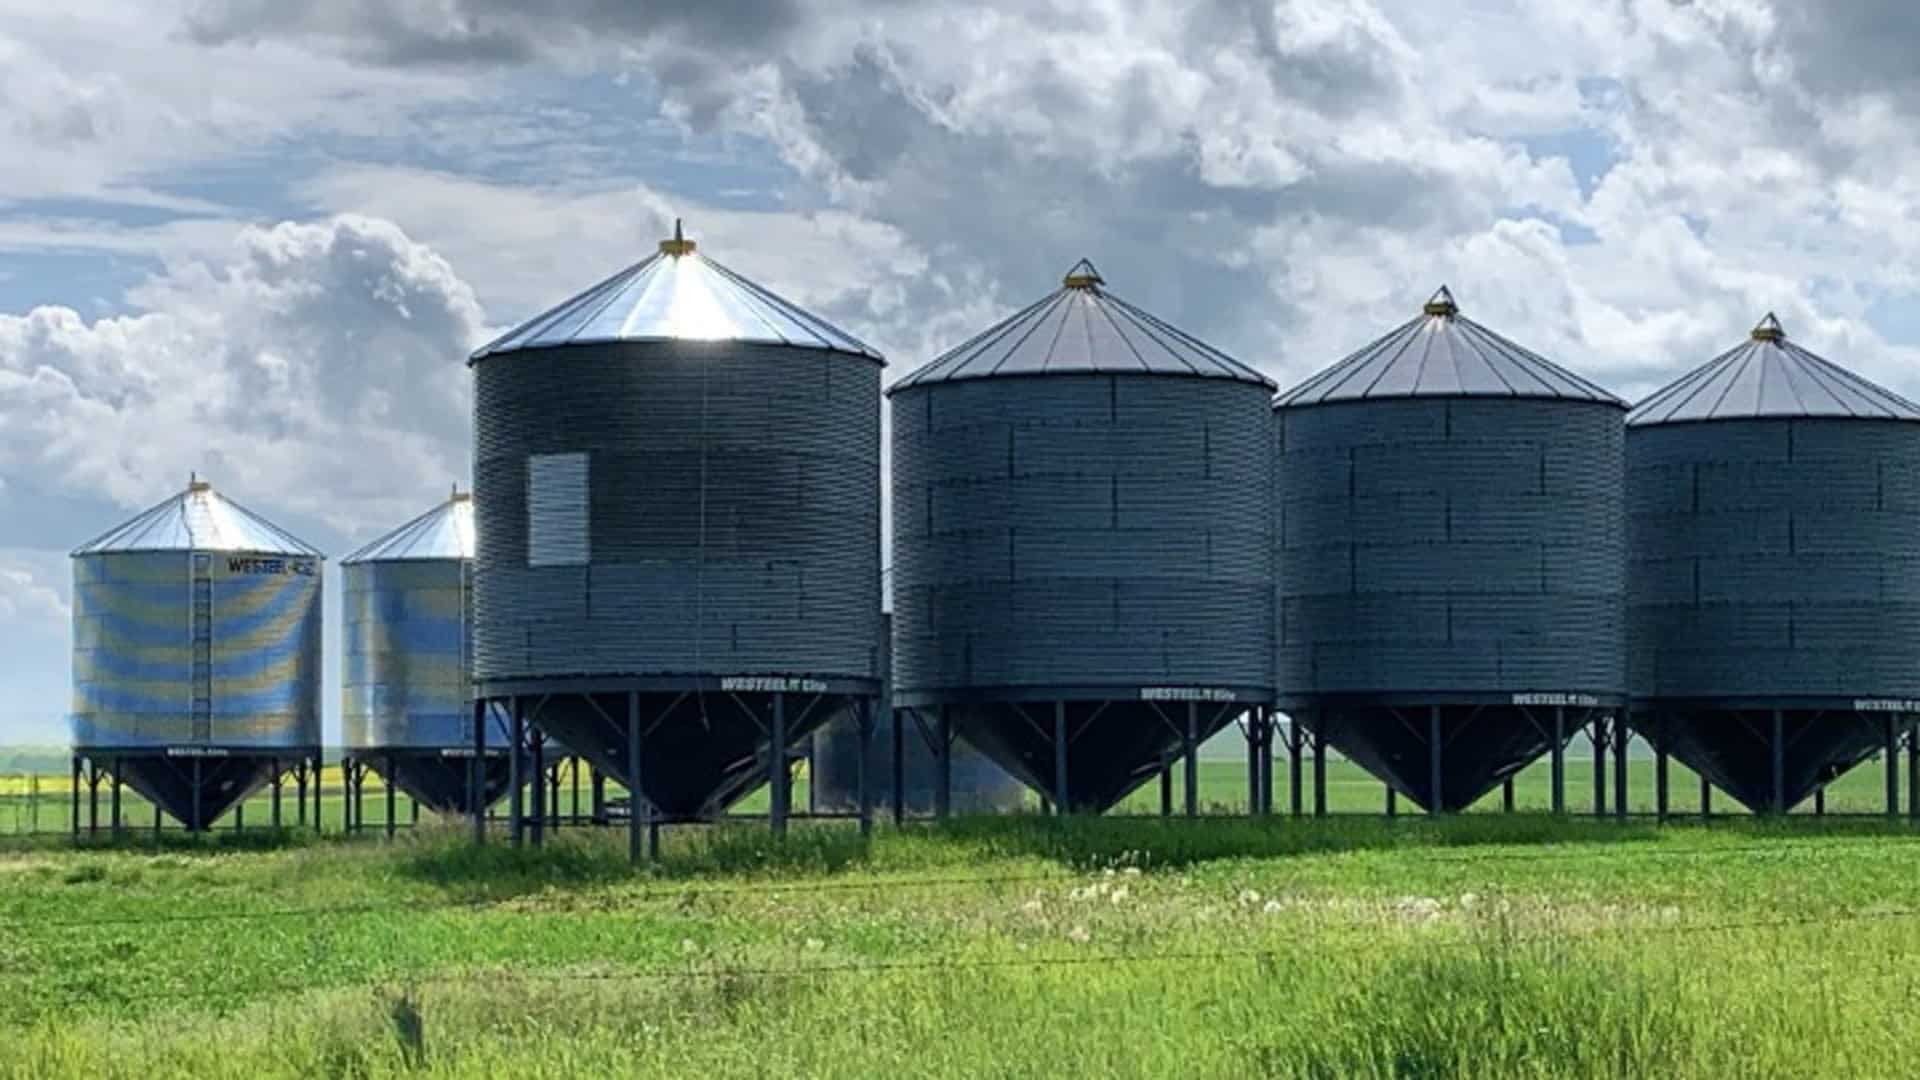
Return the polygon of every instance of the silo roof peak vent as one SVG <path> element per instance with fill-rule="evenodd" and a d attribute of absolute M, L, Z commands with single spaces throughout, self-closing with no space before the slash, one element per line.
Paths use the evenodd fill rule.
<path fill-rule="evenodd" d="M 1780 321 L 1774 313 L 1770 312 L 1753 328 L 1750 335 L 1753 341 L 1778 343 L 1786 339 L 1786 334 Z"/>
<path fill-rule="evenodd" d="M 1448 287 L 1443 284 L 1423 307 L 1424 315 L 1451 319 L 1459 314 L 1459 307 Z"/>
<path fill-rule="evenodd" d="M 685 238 L 681 219 L 675 218 L 673 237 L 661 241 L 659 245 L 660 254 L 677 257 L 693 254 L 697 249 L 697 244 L 693 241 Z"/>
<path fill-rule="evenodd" d="M 1063 279 L 1063 286 L 1068 289 L 1086 290 L 1095 289 L 1104 284 L 1104 280 L 1089 259 L 1082 258 L 1072 266 Z"/>

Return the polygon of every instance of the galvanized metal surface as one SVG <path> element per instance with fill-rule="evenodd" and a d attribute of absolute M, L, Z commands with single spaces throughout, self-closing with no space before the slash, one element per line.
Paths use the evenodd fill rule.
<path fill-rule="evenodd" d="M 1486 397 L 1355 401 L 1279 409 L 1279 683 L 1285 700 L 1304 701 L 1335 695 L 1423 698 L 1432 703 L 1530 692 L 1617 695 L 1625 691 L 1626 550 L 1622 407 L 1609 402 Z"/>
<path fill-rule="evenodd" d="M 961 379 L 895 389 L 893 400 L 895 693 L 898 704 L 1038 697 L 1095 690 L 1138 700 L 1140 688 L 1154 686 L 1272 688 L 1272 422 L 1266 387 L 1257 381 L 1136 374 L 1056 374 L 1035 378 Z"/>
<path fill-rule="evenodd" d="M 1626 441 L 1630 496 L 1632 659 L 1634 691 L 1642 699 L 1788 704 L 1816 699 L 1836 705 L 1864 697 L 1920 698 L 1920 424 L 1898 421 L 1809 418 L 1726 420 L 1704 423 L 1645 423 L 1629 429 Z"/>
<path fill-rule="evenodd" d="M 313 748 L 319 745 L 323 563 L 313 556 L 148 551 L 81 555 L 74 560 L 72 741 L 88 749 L 205 747 L 271 749 Z"/>
<path fill-rule="evenodd" d="M 1791 342 L 1776 317 L 1770 314 L 1754 330 L 1748 340 L 1649 396 L 1635 407 L 1627 422 L 1632 426 L 1707 420 L 1802 417 L 1920 420 L 1919 406 Z"/>
<path fill-rule="evenodd" d="M 341 707 L 343 744 L 352 751 L 391 748 L 470 748 L 473 742 L 468 671 L 470 562 L 458 559 L 408 560 L 349 563 L 343 569 L 343 688 Z M 506 745 L 505 726 L 496 722 L 488 733 L 488 742 L 497 749 Z"/>
<path fill-rule="evenodd" d="M 1345 401 L 1414 397 L 1542 398 L 1623 404 L 1606 390 L 1463 316 L 1449 292 L 1443 287 L 1425 307 L 1422 314 L 1280 396 L 1279 406 L 1300 406 Z"/>
<path fill-rule="evenodd" d="M 475 674 L 479 680 L 548 679 L 572 676 L 727 676 L 761 674 L 879 679 L 879 365 L 868 356 L 828 350 L 689 341 L 577 347 L 491 357 L 476 364 L 475 496 L 478 536 L 475 582 Z M 588 498 L 584 565 L 529 565 L 528 460 L 535 455 L 586 454 Z"/>
<path fill-rule="evenodd" d="M 368 543 L 340 561 L 343 566 L 364 562 L 470 560 L 474 557 L 475 539 L 471 494 L 456 491 L 450 498 L 398 528 Z"/>
<path fill-rule="evenodd" d="M 321 553 L 270 522 L 226 498 L 203 481 L 195 480 L 184 490 L 73 550 L 74 557 L 113 552 L 242 552 L 319 557 Z"/>
<path fill-rule="evenodd" d="M 1104 290 L 1104 281 L 1084 259 L 1069 271 L 1061 288 L 941 356 L 899 381 L 893 390 L 959 380 L 1014 375 L 1090 373 L 1150 373 L 1233 380 L 1272 386 L 1271 382 L 1255 370 Z"/>
<path fill-rule="evenodd" d="M 700 341 L 784 345 L 802 349 L 834 350 L 880 360 L 879 354 L 850 335 L 697 252 L 690 241 L 679 238 L 662 242 L 662 250 L 518 327 L 473 353 L 474 361 L 515 351 L 619 342 Z"/>

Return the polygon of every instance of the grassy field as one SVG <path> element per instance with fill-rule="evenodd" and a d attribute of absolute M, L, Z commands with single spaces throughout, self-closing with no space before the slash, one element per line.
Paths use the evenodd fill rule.
<path fill-rule="evenodd" d="M 468 846 L 455 828 L 418 830 L 395 843 L 249 835 L 74 850 L 56 838 L 20 839 L 0 856 L 0 1073 L 17 1076 L 851 1076 L 1513 1077 L 1590 1076 L 1891 1077 L 1915 1075 L 1920 997 L 1920 833 L 1892 822 L 1735 819 L 1661 826 L 1519 815 L 1295 821 L 994 818 L 880 829 L 869 842 L 843 823 L 800 824 L 783 844 L 751 824 L 671 831 L 661 864 L 630 870 L 619 835 L 565 831 L 544 851 Z"/>

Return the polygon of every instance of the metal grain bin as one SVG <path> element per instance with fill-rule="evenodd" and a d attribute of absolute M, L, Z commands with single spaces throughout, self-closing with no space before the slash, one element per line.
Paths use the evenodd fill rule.
<path fill-rule="evenodd" d="M 1025 787 L 987 757 L 947 732 L 948 763 L 940 760 L 941 733 L 898 712 L 892 725 L 880 724 L 867 747 L 866 775 L 871 806 L 884 809 L 894 806 L 895 743 L 898 738 L 901 799 L 898 806 L 903 813 L 938 814 L 946 811 L 977 814 L 1018 810 L 1024 803 Z M 809 789 L 815 811 L 836 813 L 859 810 L 860 726 L 849 719 L 830 724 L 814 734 Z M 883 615 L 883 645 L 891 636 L 891 616 Z M 891 700 L 890 688 L 883 691 L 883 700 Z M 890 659 L 883 662 L 883 670 L 890 668 Z"/>
<path fill-rule="evenodd" d="M 677 233 L 657 253 L 475 352 L 475 674 L 481 698 L 501 704 L 611 774 L 631 781 L 634 734 L 645 736 L 637 785 L 659 820 L 711 816 L 768 777 L 769 745 L 789 747 L 826 720 L 869 703 L 879 688 L 879 355 L 855 339 L 707 258 Z"/>
<path fill-rule="evenodd" d="M 1263 713 L 1272 698 L 1271 383 L 1257 372 L 1107 292 L 1098 273 L 1084 260 L 1069 272 L 1062 288 L 926 365 L 893 387 L 894 702 L 934 730 L 952 730 L 1063 808 L 1101 812 L 1234 718 Z"/>
<path fill-rule="evenodd" d="M 1623 403 L 1604 390 L 1462 316 L 1445 288 L 1413 319 L 1278 398 L 1279 677 L 1283 704 L 1336 748 L 1423 807 L 1448 811 L 1469 805 L 1603 710 L 1622 704 L 1626 687 Z"/>
<path fill-rule="evenodd" d="M 448 500 L 342 559 L 344 626 L 342 716 L 343 742 L 351 760 L 365 764 L 422 804 L 443 812 L 466 812 L 495 803 L 508 785 L 507 727 L 495 710 L 486 742 L 494 750 L 476 756 L 470 673 L 471 584 L 474 532 L 471 495 L 455 491 Z"/>
<path fill-rule="evenodd" d="M 1642 732 L 1751 809 L 1784 811 L 1896 738 L 1920 711 L 1920 423 L 1920 408 L 1790 342 L 1770 314 L 1744 343 L 1648 397 L 1629 417 L 1627 439 L 1630 490 L 1632 677 Z"/>
<path fill-rule="evenodd" d="M 191 829 L 203 828 L 285 769 L 317 758 L 321 741 L 320 686 L 323 558 L 319 552 L 195 479 L 186 490 L 74 550 L 72 743 L 78 758 L 112 773 Z"/>

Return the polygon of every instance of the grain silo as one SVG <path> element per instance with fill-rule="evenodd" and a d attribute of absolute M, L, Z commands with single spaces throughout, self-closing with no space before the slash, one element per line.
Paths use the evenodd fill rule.
<path fill-rule="evenodd" d="M 1630 415 L 1626 440 L 1630 497 L 1632 674 L 1638 726 L 1650 739 L 1750 808 L 1783 812 L 1879 749 L 1889 751 L 1889 810 L 1898 793 L 1892 749 L 1920 707 L 1920 407 L 1792 343 L 1770 314 L 1745 342 L 1648 397 Z"/>
<path fill-rule="evenodd" d="M 475 352 L 475 665 L 478 696 L 573 749 L 606 774 L 634 780 L 655 822 L 710 817 L 767 779 L 772 747 L 789 749 L 834 716 L 868 707 L 879 689 L 879 355 L 862 343 L 708 258 L 677 230 L 654 254 Z M 774 821 L 784 828 L 788 787 L 774 784 Z"/>
<path fill-rule="evenodd" d="M 1625 547 L 1622 401 L 1463 316 L 1444 288 L 1413 319 L 1278 398 L 1279 681 L 1283 706 L 1332 746 L 1423 807 L 1445 812 L 1464 808 L 1543 753 L 1563 747 L 1570 733 L 1623 704 L 1625 690 Z"/>
<path fill-rule="evenodd" d="M 471 584 L 474 538 L 471 495 L 455 491 L 447 500 L 342 559 L 343 655 L 342 734 L 350 765 L 370 768 L 420 803 L 440 812 L 469 812 L 492 805 L 505 791 L 509 781 L 507 728 L 497 711 L 490 713 L 484 753 L 476 753 L 470 675 Z"/>
<path fill-rule="evenodd" d="M 1024 802 L 1024 787 L 1006 771 L 950 731 L 942 733 L 925 724 L 922 717 L 894 713 L 894 724 L 882 724 L 871 733 L 866 748 L 866 784 L 872 806 L 892 807 L 897 814 L 990 813 L 1020 809 Z M 861 726 L 851 717 L 823 727 L 814 735 L 809 789 L 815 811 L 833 813 L 859 809 Z M 883 615 L 883 650 L 891 637 L 891 615 Z M 884 687 L 882 701 L 891 701 L 890 687 Z M 951 761 L 939 759 L 943 743 Z M 883 670 L 890 670 L 890 662 L 883 660 Z"/>
<path fill-rule="evenodd" d="M 1083 261 L 1067 273 L 1063 287 L 931 362 L 893 387 L 894 703 L 935 732 L 955 732 L 1063 809 L 1106 810 L 1181 754 L 1191 763 L 1197 743 L 1240 717 L 1262 726 L 1272 697 L 1271 383 L 1259 373 L 1109 293 L 1092 265 Z"/>
<path fill-rule="evenodd" d="M 277 817 L 280 776 L 297 767 L 303 783 L 318 768 L 321 739 L 320 702 L 323 558 L 319 552 L 194 479 L 186 490 L 74 550 L 72 734 L 77 778 L 84 766 L 95 793 L 101 776 L 114 778 L 116 827 L 120 781 L 191 829 L 202 830 L 259 788 L 273 783 Z"/>

